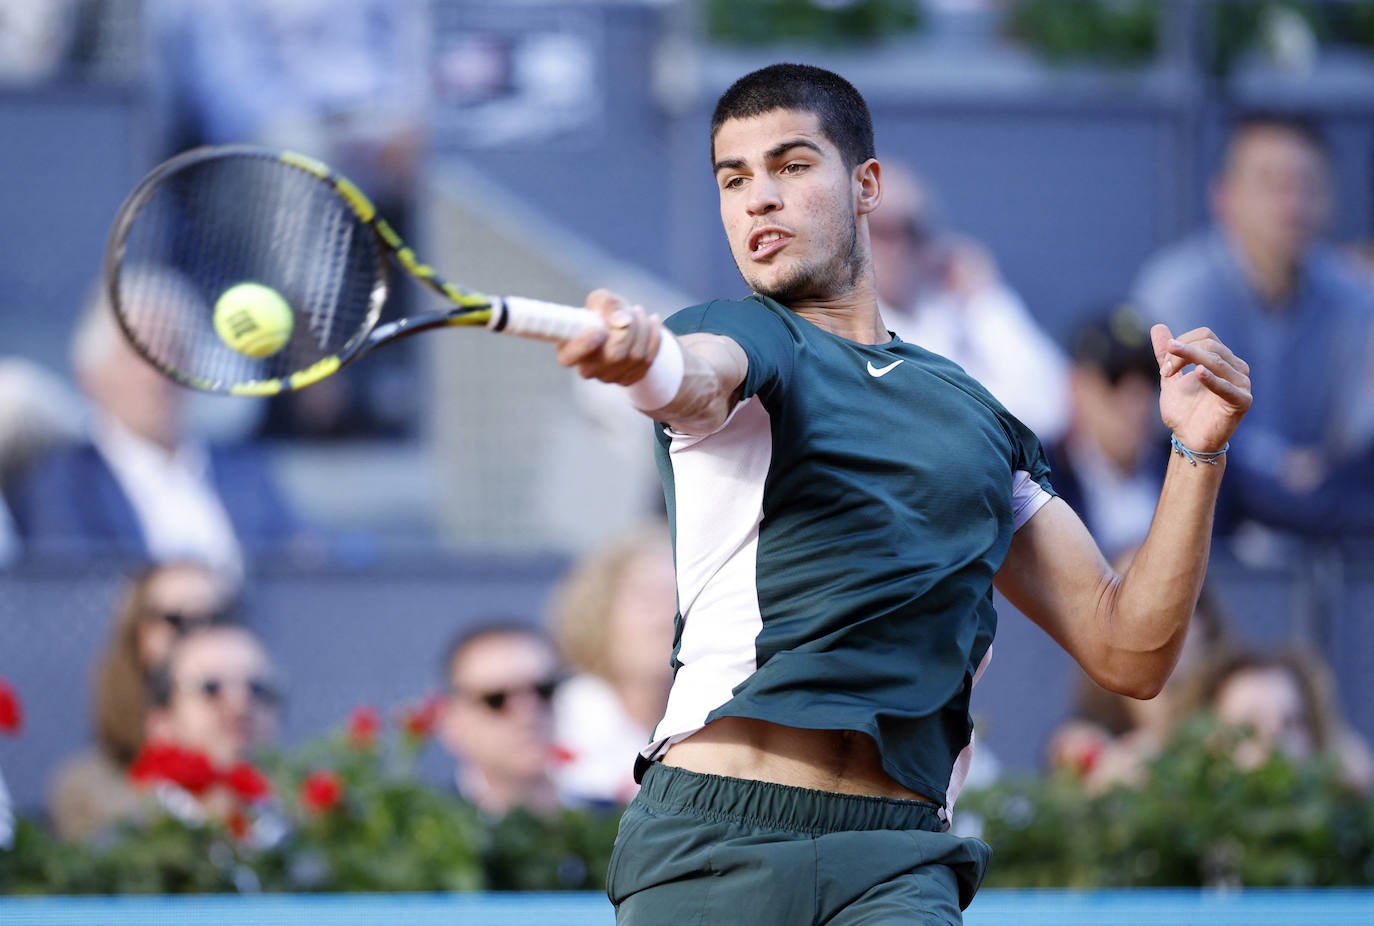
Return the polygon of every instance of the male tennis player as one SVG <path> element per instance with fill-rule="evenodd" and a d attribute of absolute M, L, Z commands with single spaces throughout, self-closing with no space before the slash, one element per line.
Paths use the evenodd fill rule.
<path fill-rule="evenodd" d="M 1054 496 L 1037 438 L 956 365 L 888 333 L 876 305 L 867 221 L 882 201 L 882 178 L 866 104 L 838 75 L 804 65 L 774 65 L 743 77 L 720 98 L 712 123 L 712 157 L 728 244 L 752 295 L 683 309 L 664 324 L 602 290 L 587 299 L 609 326 L 561 344 L 559 360 L 586 375 L 622 384 L 658 424 L 658 457 L 675 536 L 680 614 L 670 704 L 640 759 L 643 787 L 623 818 L 607 881 L 620 923 L 800 924 L 959 923 L 990 858 L 985 843 L 947 833 L 947 820 L 971 753 L 970 691 L 987 660 L 996 624 L 993 585 L 1111 690 L 1146 699 L 1159 691 L 1179 652 L 1206 567 L 1213 510 L 1229 438 L 1251 402 L 1247 366 L 1204 328 L 1174 337 L 1162 324 L 1150 332 L 1161 372 L 1160 412 L 1176 443 L 1150 534 L 1125 575 L 1113 573 L 1074 511 Z"/>

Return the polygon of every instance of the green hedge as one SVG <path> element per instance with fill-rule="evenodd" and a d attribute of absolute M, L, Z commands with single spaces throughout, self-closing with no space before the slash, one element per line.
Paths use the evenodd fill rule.
<path fill-rule="evenodd" d="M 150 793 L 144 818 L 119 824 L 87 846 L 60 841 L 34 820 L 19 819 L 12 848 L 0 850 L 0 893 L 21 894 L 296 892 L 519 890 L 589 890 L 602 888 L 620 809 L 565 811 L 546 818 L 521 810 L 490 821 L 451 791 L 422 782 L 414 773 L 415 761 L 429 734 L 429 724 L 406 719 L 389 739 L 382 738 L 377 715 L 357 713 L 346 730 L 290 753 L 269 757 L 261 766 L 271 793 L 247 799 L 228 788 L 208 794 L 214 813 L 173 816 Z M 153 789 L 177 778 L 170 764 L 167 780 L 152 780 Z M 172 792 L 189 804 L 185 792 Z"/>
<path fill-rule="evenodd" d="M 1345 787 L 1332 762 L 1291 763 L 1277 754 L 1255 769 L 1239 769 L 1232 758 L 1239 734 L 1222 730 L 1205 717 L 1184 726 L 1149 767 L 1145 781 L 1138 787 L 1117 786 L 1104 793 L 1090 794 L 1072 773 L 1009 781 L 961 798 L 958 812 L 982 819 L 983 838 L 993 846 L 994 858 L 985 884 L 1000 887 L 1065 887 L 1086 888 L 1172 886 L 1320 887 L 1374 885 L 1374 801 Z"/>

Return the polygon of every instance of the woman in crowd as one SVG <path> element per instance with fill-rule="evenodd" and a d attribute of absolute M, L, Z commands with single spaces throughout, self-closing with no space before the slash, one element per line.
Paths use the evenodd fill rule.
<path fill-rule="evenodd" d="M 635 758 L 663 713 L 673 676 L 666 654 L 671 652 L 677 606 L 673 555 L 666 525 L 658 520 L 638 526 L 576 565 L 560 584 L 554 598 L 550 630 L 564 661 L 575 673 L 560 686 L 554 703 L 556 736 L 560 749 L 560 784 L 563 791 L 579 801 L 626 804 L 638 788 L 632 775 Z"/>
<path fill-rule="evenodd" d="M 106 646 L 95 669 L 92 705 L 94 748 L 67 761 L 57 772 L 49 797 L 49 811 L 55 831 L 63 838 L 86 841 L 113 822 L 137 812 L 138 800 L 126 772 L 143 745 L 149 705 L 149 683 L 155 669 L 164 663 L 177 638 L 195 626 L 231 621 L 236 589 L 223 577 L 198 563 L 185 562 L 155 565 L 131 576 L 126 583 Z"/>

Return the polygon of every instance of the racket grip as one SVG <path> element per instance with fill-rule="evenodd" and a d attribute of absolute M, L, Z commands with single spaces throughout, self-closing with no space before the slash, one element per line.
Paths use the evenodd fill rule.
<path fill-rule="evenodd" d="M 585 309 L 521 297 L 500 298 L 487 326 L 490 330 L 527 338 L 552 341 L 562 341 L 603 324 L 599 316 Z"/>

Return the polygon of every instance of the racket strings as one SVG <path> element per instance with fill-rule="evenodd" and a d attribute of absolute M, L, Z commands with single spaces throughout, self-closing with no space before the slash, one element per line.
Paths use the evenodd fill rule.
<path fill-rule="evenodd" d="M 223 391 L 248 383 L 285 378 L 331 356 L 346 357 L 360 345 L 375 322 L 384 292 L 384 263 L 378 240 L 328 182 L 271 157 L 236 153 L 188 162 L 148 188 L 131 218 L 124 218 L 122 259 L 112 290 L 115 308 L 136 347 L 160 368 L 189 385 Z M 221 293 L 245 281 L 276 289 L 292 309 L 294 321 L 289 342 L 273 355 L 256 360 L 229 347 L 214 330 L 214 306 Z"/>

